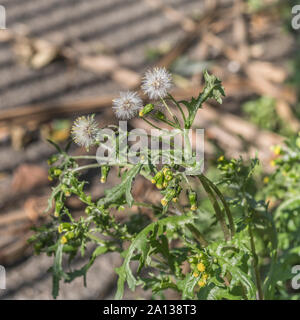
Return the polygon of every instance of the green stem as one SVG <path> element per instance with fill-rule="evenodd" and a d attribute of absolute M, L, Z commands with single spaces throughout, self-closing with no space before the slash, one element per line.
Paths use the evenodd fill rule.
<path fill-rule="evenodd" d="M 188 224 L 186 225 L 187 227 L 198 241 L 201 245 L 203 248 L 208 246 L 208 243 L 204 237 L 201 233 L 195 226 L 191 224 Z"/>
<path fill-rule="evenodd" d="M 202 94 L 200 94 L 194 107 L 193 110 L 189 110 L 189 116 L 185 125 L 186 130 L 187 129 L 190 129 L 193 123 L 198 110 L 203 103 L 207 100 L 211 93 L 215 88 L 214 86 L 208 90 L 204 90 Z"/>
<path fill-rule="evenodd" d="M 216 214 L 217 219 L 219 222 L 222 230 L 224 234 L 225 241 L 227 241 L 231 239 L 231 236 L 228 228 L 226 223 L 224 215 L 221 209 L 215 196 L 210 187 L 206 181 L 203 177 L 203 175 L 198 176 L 198 177 L 204 188 L 212 204 Z"/>
<path fill-rule="evenodd" d="M 92 160 L 96 160 L 98 158 L 95 156 L 70 156 L 70 158 L 75 159 L 84 159 L 88 160 L 88 159 Z"/>
<path fill-rule="evenodd" d="M 233 236 L 235 235 L 235 227 L 232 215 L 229 207 L 228 204 L 223 195 L 216 185 L 210 180 L 206 177 L 207 176 L 202 175 L 205 180 L 207 181 L 210 186 L 215 192 L 217 194 L 223 205 L 228 218 L 228 219 L 232 237 Z"/>
<path fill-rule="evenodd" d="M 132 204 L 140 207 L 150 208 L 154 210 L 161 210 L 161 208 L 157 206 L 147 203 L 141 202 L 135 202 Z"/>
<path fill-rule="evenodd" d="M 161 98 L 161 100 L 163 104 L 166 108 L 171 116 L 174 118 L 174 115 L 167 104 L 163 98 Z"/>
<path fill-rule="evenodd" d="M 179 104 L 176 104 L 176 105 L 180 111 L 183 118 L 184 124 L 186 122 L 186 118 L 184 113 L 183 110 Z"/>
<path fill-rule="evenodd" d="M 183 111 L 183 110 L 178 102 L 174 99 L 172 95 L 169 94 L 169 98 L 173 101 L 180 111 L 182 115 L 184 122 L 185 124 L 186 122 L 186 117 Z"/>
<path fill-rule="evenodd" d="M 166 119 L 159 119 L 161 122 L 165 123 L 174 128 L 176 127 L 177 128 L 181 129 L 180 126 L 176 125 L 175 123 L 170 121 Z M 157 120 L 157 118 L 152 117 L 156 120 Z M 160 129 L 161 131 L 161 128 Z"/>
<path fill-rule="evenodd" d="M 184 147 L 188 149 L 187 150 L 189 157 L 192 157 L 192 148 L 189 137 L 189 130 L 185 130 L 184 128 L 183 132 L 184 138 Z"/>
<path fill-rule="evenodd" d="M 143 117 L 141 117 L 144 121 L 154 128 L 160 130 L 162 129 L 158 127 Z"/>
<path fill-rule="evenodd" d="M 87 169 L 96 168 L 101 167 L 101 165 L 97 163 L 98 164 L 93 164 L 82 166 L 79 167 L 72 170 L 73 173 L 76 172 Z"/>
<path fill-rule="evenodd" d="M 258 266 L 258 257 L 256 251 L 253 234 L 251 226 L 251 225 L 249 222 L 248 228 L 250 239 L 251 250 L 253 255 L 253 266 L 255 271 L 257 290 L 258 288 L 258 296 L 259 300 L 263 300 L 263 292 L 262 287 L 260 274 Z"/>

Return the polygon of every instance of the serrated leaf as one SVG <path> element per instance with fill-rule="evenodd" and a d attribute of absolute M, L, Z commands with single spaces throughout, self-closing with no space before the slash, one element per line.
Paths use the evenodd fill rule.
<path fill-rule="evenodd" d="M 118 283 L 118 287 L 115 299 L 121 299 L 124 293 L 124 289 L 125 281 L 127 281 L 128 285 L 131 290 L 134 290 L 137 283 L 137 281 L 132 272 L 130 267 L 130 263 L 136 251 L 142 252 L 143 256 L 143 262 L 145 261 L 149 251 L 149 248 L 144 244 L 152 240 L 147 238 L 150 233 L 158 237 L 163 233 L 165 229 L 176 229 L 179 227 L 183 227 L 185 224 L 190 223 L 195 219 L 191 216 L 174 216 L 172 217 L 168 217 L 158 221 L 152 223 L 146 227 L 139 233 L 131 244 L 127 252 L 122 266 L 116 269 L 116 271 L 119 276 Z M 147 250 L 147 252 L 144 251 Z"/>
<path fill-rule="evenodd" d="M 107 191 L 105 197 L 99 200 L 98 202 L 98 206 L 103 206 L 107 207 L 112 204 L 117 204 L 121 202 L 119 201 L 125 199 L 129 206 L 132 206 L 134 200 L 131 193 L 132 184 L 133 180 L 135 177 L 140 171 L 143 165 L 139 163 L 132 168 L 123 175 L 121 183 L 113 188 Z"/>
<path fill-rule="evenodd" d="M 224 299 L 233 300 L 242 300 L 242 297 L 231 294 L 228 290 L 228 289 L 221 288 L 216 286 L 217 287 L 213 287 L 209 292 L 207 296 L 207 300 L 220 300 Z"/>
<path fill-rule="evenodd" d="M 93 264 L 96 259 L 99 255 L 105 254 L 108 250 L 108 248 L 107 247 L 102 245 L 103 246 L 99 246 L 94 250 L 89 262 L 80 269 L 66 274 L 65 281 L 66 282 L 70 282 L 74 280 L 76 278 L 82 276 L 86 277 L 86 274 L 87 272 Z"/>
<path fill-rule="evenodd" d="M 177 281 L 177 285 L 180 290 L 182 290 L 182 299 L 185 300 L 189 300 L 194 298 L 194 287 L 196 286 L 198 279 L 195 277 L 190 273 L 188 273 L 185 278 L 186 279 Z"/>
<path fill-rule="evenodd" d="M 244 263 L 247 262 L 249 258 L 252 254 L 250 249 L 248 248 L 249 238 L 245 232 L 240 232 L 235 235 L 231 241 L 227 242 L 216 242 L 208 246 L 210 254 L 217 259 L 222 271 L 223 276 L 229 272 L 231 276 L 230 287 L 228 288 L 232 289 L 236 286 L 243 285 L 246 290 L 246 295 L 248 299 L 256 299 L 256 287 L 251 277 L 249 270 L 244 269 L 249 267 Z"/>

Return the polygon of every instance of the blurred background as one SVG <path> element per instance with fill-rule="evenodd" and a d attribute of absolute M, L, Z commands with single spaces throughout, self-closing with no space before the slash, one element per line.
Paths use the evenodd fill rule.
<path fill-rule="evenodd" d="M 207 103 L 196 119 L 196 127 L 205 128 L 205 145 L 206 169 L 221 154 L 231 157 L 242 155 L 246 159 L 258 152 L 263 172 L 269 173 L 273 170 L 269 163 L 274 156 L 269 146 L 282 143 L 286 137 L 296 134 L 300 129 L 299 87 L 300 77 L 299 30 L 293 29 L 291 22 L 293 18 L 292 8 L 298 1 L 261 0 L 36 0 L 1 0 L 6 12 L 6 30 L 0 30 L 0 257 L 0 265 L 5 266 L 7 275 L 7 290 L 0 290 L 0 299 L 51 299 L 51 274 L 46 272 L 52 263 L 52 258 L 45 256 L 33 256 L 33 248 L 27 244 L 33 226 L 40 225 L 48 219 L 44 211 L 53 184 L 48 180 L 47 158 L 56 151 L 45 139 L 51 139 L 64 146 L 69 139 L 72 122 L 78 115 L 95 113 L 100 125 L 116 123 L 111 107 L 111 101 L 122 90 L 133 90 L 139 87 L 141 76 L 148 68 L 155 66 L 166 66 L 174 75 L 174 97 L 187 98 L 198 95 L 203 83 L 202 72 L 207 69 L 222 80 L 226 95 L 222 105 Z M 113 299 L 117 279 L 113 269 L 121 264 L 119 255 L 112 254 L 98 258 L 88 275 L 86 289 L 81 278 L 62 286 L 59 299 Z M 90 182 L 90 193 L 96 198 L 103 194 L 103 186 L 99 186 L 99 172 L 91 170 L 84 175 Z M 153 189 L 144 187 L 142 179 L 134 191 L 136 196 L 156 199 Z M 76 200 L 71 198 L 68 204 L 75 216 L 82 215 L 82 208 Z M 134 293 L 127 291 L 125 298 L 151 297 L 139 291 Z M 144 122 L 134 118 L 130 123 L 130 127 L 145 127 Z M 85 151 L 73 145 L 71 150 L 74 155 Z M 86 260 L 77 258 L 75 265 L 81 265 Z M 106 187 L 113 185 L 114 181 L 110 180 Z"/>

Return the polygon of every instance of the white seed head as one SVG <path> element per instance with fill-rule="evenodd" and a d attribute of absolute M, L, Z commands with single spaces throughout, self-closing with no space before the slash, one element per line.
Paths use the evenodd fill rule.
<path fill-rule="evenodd" d="M 113 107 L 112 107 L 117 117 L 118 118 L 122 120 L 128 120 L 136 116 L 137 112 L 141 109 L 143 105 L 143 101 L 142 100 L 137 93 L 137 92 L 128 91 L 126 92 L 120 92 L 120 97 L 113 100 Z"/>
<path fill-rule="evenodd" d="M 95 122 L 94 117 L 93 115 L 91 116 L 82 116 L 76 119 L 74 123 L 71 131 L 74 142 L 80 146 L 84 146 L 87 150 L 91 146 L 95 144 L 96 142 L 99 131 L 98 125 L 96 121 Z"/>
<path fill-rule="evenodd" d="M 143 79 L 142 84 L 142 88 L 145 94 L 147 94 L 150 99 L 158 99 L 166 97 L 169 89 L 171 88 L 172 84 L 172 77 L 170 73 L 165 69 L 167 68 L 155 68 L 147 71 Z"/>

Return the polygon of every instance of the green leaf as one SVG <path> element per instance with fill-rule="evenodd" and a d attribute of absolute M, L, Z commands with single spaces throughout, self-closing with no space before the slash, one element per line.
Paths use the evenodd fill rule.
<path fill-rule="evenodd" d="M 244 286 L 246 290 L 245 293 L 248 299 L 256 299 L 256 287 L 251 277 L 247 262 L 251 256 L 251 251 L 248 247 L 249 242 L 249 238 L 246 233 L 243 231 L 236 234 L 231 241 L 225 242 L 215 242 L 208 246 L 209 251 L 212 256 L 216 258 L 222 270 L 221 274 L 224 276 L 229 273 L 231 278 L 230 283 L 229 289 L 231 290 L 238 286 Z"/>
<path fill-rule="evenodd" d="M 59 283 L 64 274 L 62 267 L 62 262 L 63 244 L 59 243 L 56 250 L 55 255 L 53 267 L 52 266 L 51 270 L 53 274 L 53 283 L 52 294 L 55 300 L 59 293 Z"/>
<path fill-rule="evenodd" d="M 186 224 L 190 223 L 194 220 L 194 216 L 186 215 L 184 216 L 180 216 L 168 217 L 158 221 L 152 223 L 146 227 L 139 233 L 131 244 L 127 252 L 122 266 L 116 269 L 116 271 L 119 276 L 118 283 L 118 287 L 115 299 L 121 299 L 123 295 L 125 282 L 127 280 L 128 285 L 131 290 L 134 290 L 137 283 L 137 281 L 132 272 L 130 267 L 130 263 L 136 251 L 141 251 L 143 256 L 142 260 L 143 264 L 147 257 L 149 251 L 149 247 L 145 244 L 152 241 L 147 237 L 151 232 L 151 237 L 158 237 L 163 234 L 165 229 L 172 230 L 182 227 Z"/>
<path fill-rule="evenodd" d="M 206 85 L 204 91 L 204 93 L 207 93 L 208 98 L 214 98 L 217 102 L 221 104 L 222 102 L 222 98 L 220 97 L 225 96 L 225 94 L 224 89 L 221 82 L 217 77 L 213 75 L 209 75 L 209 74 L 206 69 L 206 71 L 204 73 L 204 77 Z"/>
<path fill-rule="evenodd" d="M 138 163 L 140 164 L 137 164 L 131 169 L 124 174 L 122 178 L 122 182 L 118 185 L 111 189 L 107 191 L 106 191 L 106 196 L 98 201 L 98 206 L 102 206 L 107 207 L 112 204 L 119 204 L 123 203 L 121 201 L 125 199 L 129 206 L 132 206 L 134 200 L 131 194 L 132 182 L 135 177 L 140 171 L 143 165 L 143 164 Z"/>
<path fill-rule="evenodd" d="M 48 142 L 55 147 L 55 148 L 58 152 L 59 153 L 61 154 L 64 153 L 63 151 L 56 143 L 49 139 L 47 139 Z"/>
<path fill-rule="evenodd" d="M 300 196 L 296 196 L 298 197 L 294 197 L 285 201 L 277 208 L 274 218 L 275 220 L 280 218 L 283 214 L 284 211 L 289 210 L 298 210 L 299 212 L 300 204 Z"/>
<path fill-rule="evenodd" d="M 74 280 L 74 279 L 78 277 L 83 276 L 84 278 L 85 279 L 87 271 L 88 271 L 90 267 L 91 267 L 98 256 L 104 254 L 108 251 L 108 248 L 106 246 L 100 245 L 102 246 L 98 246 L 94 251 L 88 263 L 85 265 L 80 269 L 66 274 L 65 278 L 65 282 L 70 282 Z"/>
<path fill-rule="evenodd" d="M 187 120 L 185 124 L 185 128 L 187 129 L 191 128 L 191 127 L 193 123 L 197 112 L 202 106 L 205 101 L 210 98 L 215 98 L 218 103 L 222 103 L 222 98 L 220 97 L 225 96 L 225 94 L 224 89 L 219 79 L 213 75 L 209 75 L 207 71 L 204 72 L 205 86 L 202 93 L 200 93 L 197 99 L 193 98 L 192 98 L 190 102 L 185 101 L 181 101 L 178 103 L 183 103 L 187 108 L 189 112 L 189 115 Z"/>
<path fill-rule="evenodd" d="M 198 279 L 191 274 L 193 273 L 188 273 L 185 278 L 186 279 L 177 281 L 177 285 L 178 287 L 182 292 L 182 299 L 185 300 L 189 300 L 194 298 L 194 288 L 197 283 Z"/>
<path fill-rule="evenodd" d="M 224 299 L 233 300 L 242 300 L 242 298 L 241 296 L 237 296 L 232 294 L 226 289 L 219 287 L 215 286 L 217 287 L 213 287 L 209 292 L 207 296 L 207 300 L 220 300 Z"/>

